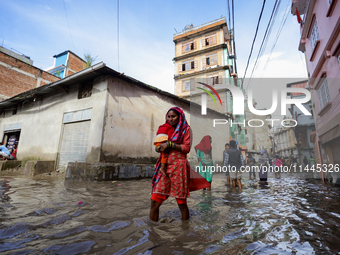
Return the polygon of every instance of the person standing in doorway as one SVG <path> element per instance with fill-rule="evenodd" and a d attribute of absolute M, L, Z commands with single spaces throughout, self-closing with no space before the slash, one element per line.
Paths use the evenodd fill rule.
<path fill-rule="evenodd" d="M 233 188 L 236 188 L 236 182 L 238 185 L 239 189 L 242 189 L 241 178 L 242 177 L 241 166 L 245 165 L 243 157 L 241 151 L 236 148 L 236 141 L 232 140 L 230 142 L 230 148 L 226 153 L 224 162 L 224 166 L 230 168 L 230 180 L 231 178 Z"/>
<path fill-rule="evenodd" d="M 13 144 L 12 151 L 11 150 L 11 155 L 9 157 L 10 160 L 16 160 L 17 149 L 17 145 L 15 144 Z"/>

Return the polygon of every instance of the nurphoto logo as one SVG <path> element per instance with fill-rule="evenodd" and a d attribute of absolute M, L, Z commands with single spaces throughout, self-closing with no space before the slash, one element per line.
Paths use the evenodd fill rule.
<path fill-rule="evenodd" d="M 272 88 L 271 99 L 272 104 L 269 109 L 259 110 L 253 106 L 253 90 L 249 87 L 246 91 L 248 108 L 251 113 L 262 116 L 269 115 L 275 112 L 278 106 L 280 100 L 281 115 L 284 116 L 287 114 L 286 108 L 290 105 L 295 105 L 304 115 L 309 116 L 313 115 L 304 107 L 303 103 L 307 103 L 311 98 L 311 94 L 307 89 L 301 88 L 280 88 L 282 89 Z M 229 90 L 232 95 L 233 115 L 245 115 L 244 107 L 245 95 L 241 89 L 231 84 L 217 84 L 213 87 L 202 82 L 196 82 L 211 90 L 216 95 L 220 102 L 221 106 L 223 105 L 220 96 L 215 89 L 222 89 Z M 207 94 L 211 97 L 216 105 L 217 105 L 216 101 L 211 92 L 204 88 L 198 87 L 197 88 L 205 92 L 201 94 L 201 115 L 207 115 Z M 233 122 L 233 120 L 221 119 L 214 119 L 213 126 L 230 123 L 231 127 L 234 124 L 238 124 L 246 126 L 245 120 L 238 123 Z M 249 119 L 247 125 L 253 127 L 260 127 L 264 125 L 264 121 L 260 119 Z M 282 126 L 293 127 L 297 125 L 297 121 L 293 119 L 286 119 L 281 121 Z M 306 96 L 302 98 L 287 98 L 287 93 L 300 93 Z M 272 126 L 275 121 L 280 121 L 279 119 L 266 119 Z M 260 122 L 256 126 L 255 122 Z"/>

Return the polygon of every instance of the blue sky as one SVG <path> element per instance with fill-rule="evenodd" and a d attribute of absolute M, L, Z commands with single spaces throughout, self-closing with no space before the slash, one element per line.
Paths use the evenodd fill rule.
<path fill-rule="evenodd" d="M 94 56 L 98 56 L 96 62 L 102 61 L 112 68 L 118 71 L 117 40 L 117 0 L 106 1 L 70 0 L 49 1 L 43 0 L 0 0 L 0 45 L 10 49 L 14 49 L 31 57 L 37 67 L 44 69 L 53 66 L 53 55 L 58 54 L 66 50 L 71 50 L 82 58 L 85 52 L 89 52 Z M 203 1 L 127 0 L 119 0 L 119 71 L 158 88 L 173 93 L 174 89 L 174 83 L 173 79 L 174 67 L 172 60 L 175 50 L 173 39 L 173 34 L 183 30 L 184 26 L 191 23 L 195 26 L 217 19 L 223 16 L 228 17 L 228 6 L 226 0 Z M 307 77 L 304 56 L 298 49 L 300 34 L 296 17 L 289 13 L 286 23 L 265 70 L 263 66 L 271 49 L 286 8 L 291 6 L 291 0 L 282 0 L 280 8 L 265 52 L 253 77 L 271 77 L 286 78 L 291 77 L 302 78 Z M 263 1 L 255 0 L 249 1 L 235 0 L 235 29 L 238 73 L 239 77 L 243 76 L 261 7 Z M 274 4 L 274 0 L 267 0 L 262 19 L 258 36 L 248 70 L 247 77 L 249 77 L 254 63 Z"/>

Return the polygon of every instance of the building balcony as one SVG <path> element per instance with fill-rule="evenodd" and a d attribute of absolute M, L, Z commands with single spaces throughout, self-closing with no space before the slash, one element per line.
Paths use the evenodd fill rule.
<path fill-rule="evenodd" d="M 209 47 L 205 47 L 204 49 L 196 50 L 194 50 L 188 53 L 186 53 L 182 55 L 176 56 L 174 59 L 173 57 L 173 61 L 179 61 L 187 58 L 191 58 L 194 57 L 198 55 L 204 54 L 221 49 L 227 48 L 227 44 L 225 43 L 221 44 L 220 44 Z"/>
<path fill-rule="evenodd" d="M 229 69 L 229 65 L 222 66 L 216 65 L 201 70 L 188 73 L 184 73 L 176 75 L 174 75 L 174 79 L 177 80 L 178 80 L 191 77 L 200 75 L 212 72 L 216 72 L 217 71 Z"/>

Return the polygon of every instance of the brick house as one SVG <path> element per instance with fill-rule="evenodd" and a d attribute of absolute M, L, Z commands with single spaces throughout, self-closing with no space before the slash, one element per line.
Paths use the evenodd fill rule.
<path fill-rule="evenodd" d="M 27 56 L 18 54 L 5 48 L 0 46 L 0 101 L 7 99 L 24 92 L 59 80 L 82 70 L 86 67 L 86 62 L 81 58 L 72 52 L 68 50 L 54 56 L 54 65 L 46 70 L 43 70 L 33 66 L 33 61 Z"/>
<path fill-rule="evenodd" d="M 22 55 L 16 53 L 0 46 L 0 101 L 12 97 L 16 95 L 43 85 L 60 80 L 61 79 L 45 71 L 33 66 L 33 61 L 29 59 L 29 57 Z"/>
<path fill-rule="evenodd" d="M 69 50 L 68 50 L 53 56 L 54 58 L 54 65 L 51 67 L 46 69 L 46 71 L 58 77 L 63 78 L 64 78 L 75 73 L 80 71 L 86 68 L 86 62 L 81 58 L 71 51 Z"/>

